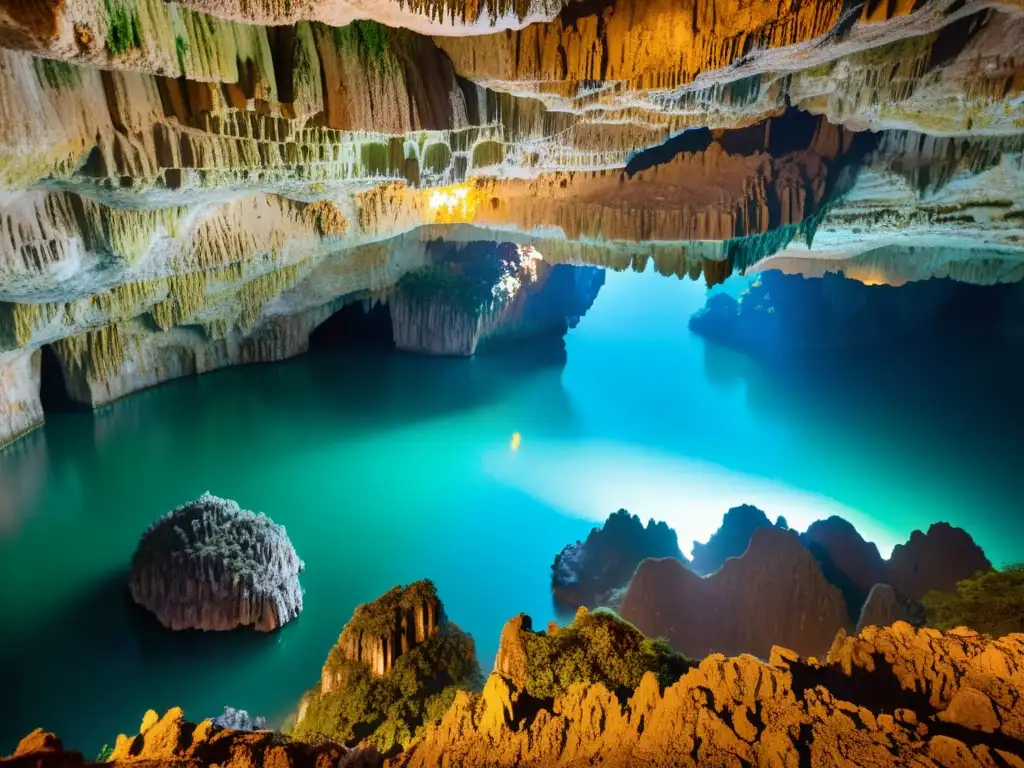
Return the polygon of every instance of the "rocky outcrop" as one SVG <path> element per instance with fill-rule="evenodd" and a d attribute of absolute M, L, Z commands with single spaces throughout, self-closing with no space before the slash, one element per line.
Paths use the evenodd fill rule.
<path fill-rule="evenodd" d="M 852 624 L 841 594 L 824 576 L 819 565 L 794 532 L 770 526 L 756 528 L 743 555 L 729 559 L 712 575 L 703 578 L 672 559 L 648 560 L 641 564 L 629 585 L 621 605 L 621 615 L 650 637 L 666 637 L 673 647 L 688 657 L 701 658 L 715 652 L 731 654 L 748 653 L 767 659 L 773 644 L 783 644 L 806 656 L 823 656 L 837 631 Z"/>
<path fill-rule="evenodd" d="M 648 558 L 674 558 L 685 563 L 685 559 L 679 549 L 675 532 L 664 523 L 650 520 L 645 527 L 638 516 L 629 514 L 626 510 L 619 510 L 609 516 L 603 526 L 591 530 L 585 541 L 567 545 L 555 558 L 552 567 L 552 589 L 556 607 L 564 611 L 574 611 L 580 606 L 591 608 L 602 606 L 617 607 L 620 594 L 642 561 Z"/>
<path fill-rule="evenodd" d="M 836 516 L 832 516 L 826 519 L 813 522 L 801 536 L 802 543 L 813 551 L 817 549 L 832 562 L 861 593 L 859 605 L 875 585 L 886 580 L 885 562 L 882 558 L 875 544 L 864 539 L 852 524 L 843 518 Z"/>
<path fill-rule="evenodd" d="M 856 628 L 857 633 L 870 626 L 887 627 L 899 622 L 904 622 L 916 626 L 924 626 L 927 618 L 926 608 L 921 602 L 901 596 L 894 587 L 888 584 L 880 583 L 874 585 L 869 592 L 860 612 Z"/>
<path fill-rule="evenodd" d="M 358 606 L 328 655 L 318 685 L 301 699 L 293 736 L 314 741 L 332 741 L 350 746 L 371 746 L 386 754 L 408 745 L 419 728 L 437 719 L 458 692 L 478 684 L 479 668 L 472 638 L 446 619 L 443 607 L 432 582 L 425 580 L 403 587 L 396 587 L 372 602 Z"/>
<path fill-rule="evenodd" d="M 257 765 L 278 768 L 332 765 L 341 768 L 368 768 L 381 765 L 380 756 L 373 750 L 354 750 L 332 743 L 304 744 L 282 737 L 277 732 L 262 730 L 253 731 L 224 728 L 211 720 L 204 720 L 197 724 L 186 721 L 181 708 L 171 708 L 162 717 L 152 710 L 146 711 L 137 736 L 118 735 L 108 763 L 122 765 L 210 766 L 218 763 L 240 767 Z"/>
<path fill-rule="evenodd" d="M 899 764 L 954 768 L 989 765 L 1021 766 L 1023 713 L 1015 693 L 1024 682 L 1024 635 L 993 642 L 968 633 L 936 633 L 899 624 L 887 630 L 868 629 L 856 638 L 839 639 L 827 659 L 820 663 L 799 660 L 794 652 L 776 646 L 768 663 L 749 656 L 730 658 L 715 653 L 672 685 L 661 689 L 654 674 L 648 673 L 624 705 L 604 685 L 575 685 L 552 701 L 535 702 L 513 683 L 495 673 L 479 698 L 461 693 L 442 721 L 396 761 L 397 765 L 424 768 L 445 765 L 490 767 L 521 765 L 565 766 L 607 764 L 649 767 L 671 765 L 715 768 L 736 765 L 885 766 Z"/>
<path fill-rule="evenodd" d="M 237 503 L 206 494 L 194 502 L 179 507 L 158 520 L 142 536 L 132 559 L 129 587 L 134 601 L 152 612 L 163 625 L 171 629 L 227 630 L 248 625 L 259 631 L 273 631 L 297 616 L 302 611 L 302 591 L 297 577 L 304 566 L 287 537 L 285 529 L 268 518 L 240 508 Z"/>
<path fill-rule="evenodd" d="M 465 256 L 458 262 L 443 263 L 405 275 L 389 302 L 395 346 L 401 350 L 437 355 L 469 356 L 486 347 L 516 339 L 547 334 L 561 335 L 576 325 L 592 304 L 604 280 L 602 271 L 594 268 L 546 264 L 533 249 L 504 244 L 475 244 L 483 254 Z"/>
<path fill-rule="evenodd" d="M 768 661 L 715 654 L 683 672 L 673 684 L 660 685 L 656 673 L 648 670 L 622 699 L 601 682 L 574 682 L 550 698 L 534 699 L 517 682 L 495 671 L 480 694 L 459 692 L 436 725 L 429 726 L 408 749 L 386 761 L 375 750 L 350 750 L 327 741 L 314 746 L 295 739 L 280 739 L 273 733 L 224 730 L 207 720 L 197 725 L 185 722 L 181 710 L 173 709 L 162 717 L 148 711 L 138 737 L 119 736 L 109 765 L 222 766 L 230 768 L 265 765 L 271 768 L 312 768 L 325 765 L 403 768 L 499 768 L 521 766 L 629 765 L 638 768 L 721 768 L 738 765 L 885 766 L 910 764 L 927 768 L 1024 767 L 1024 713 L 1019 692 L 1024 686 L 1024 634 L 993 640 L 965 630 L 942 633 L 898 623 L 886 629 L 869 628 L 854 636 L 839 635 L 822 661 L 804 660 L 791 650 L 775 646 Z M 65 751 L 57 738 L 38 730 L 22 741 L 13 757 L 0 760 L 3 766 L 81 767 L 82 755 Z"/>
<path fill-rule="evenodd" d="M 340 656 L 348 661 L 365 663 L 375 675 L 384 675 L 392 669 L 397 658 L 437 633 L 446 622 L 443 608 L 432 582 L 426 580 L 404 587 L 396 587 L 372 602 L 357 607 L 350 621 L 345 625 L 335 648 Z M 321 681 L 321 691 L 328 692 L 337 684 L 331 675 L 325 674 Z"/>
<path fill-rule="evenodd" d="M 42 404 L 40 398 L 40 384 L 41 354 L 37 351 L 23 351 L 6 354 L 0 353 L 0 450 L 15 440 L 41 425 L 44 419 Z"/>
<path fill-rule="evenodd" d="M 915 530 L 905 544 L 898 545 L 894 548 L 887 565 L 888 581 L 902 595 L 919 600 L 929 591 L 955 592 L 957 582 L 981 572 L 992 571 L 992 564 L 966 531 L 941 522 L 932 524 L 926 533 Z"/>
<path fill-rule="evenodd" d="M 756 507 L 744 504 L 730 509 L 725 513 L 721 526 L 712 534 L 707 543 L 693 542 L 690 570 L 699 575 L 704 576 L 714 573 L 730 558 L 741 556 L 747 549 L 754 531 L 758 528 L 772 525 L 765 513 Z"/>

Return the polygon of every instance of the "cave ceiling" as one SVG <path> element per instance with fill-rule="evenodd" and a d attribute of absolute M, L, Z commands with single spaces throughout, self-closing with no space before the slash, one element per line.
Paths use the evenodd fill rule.
<path fill-rule="evenodd" d="M 658 271 L 714 284 L 735 271 L 772 267 L 811 275 L 841 269 L 866 282 L 901 282 L 938 275 L 981 284 L 1019 280 L 1024 269 L 1024 4 L 1021 0 L 788 0 L 180 0 L 0 0 L 0 358 L 55 343 L 66 362 L 101 370 L 142 338 L 179 338 L 187 330 L 211 343 L 265 338 L 286 317 L 307 329 L 347 300 L 383 296 L 405 272 L 429 264 L 429 241 L 504 240 L 534 245 L 550 261 Z"/>

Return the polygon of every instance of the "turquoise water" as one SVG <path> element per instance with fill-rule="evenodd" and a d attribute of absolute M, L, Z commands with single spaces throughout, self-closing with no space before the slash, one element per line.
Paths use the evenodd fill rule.
<path fill-rule="evenodd" d="M 690 334 L 686 319 L 705 301 L 702 285 L 648 274 L 610 273 L 593 309 L 567 337 L 565 357 L 535 348 L 500 358 L 433 360 L 372 351 L 322 350 L 287 363 L 229 370 L 139 393 L 98 414 L 53 414 L 44 429 L 0 456 L 0 666 L 3 672 L 0 754 L 31 728 L 42 724 L 90 755 L 120 731 L 135 732 L 145 710 L 182 706 L 191 719 L 218 714 L 228 704 L 280 722 L 317 678 L 326 654 L 352 609 L 394 585 L 425 577 L 435 579 L 450 618 L 474 635 L 484 668 L 490 667 L 503 621 L 524 610 L 541 626 L 554 617 L 547 582 L 553 554 L 620 506 L 674 524 L 684 549 L 713 532 L 728 506 L 749 501 L 799 527 L 835 512 L 846 516 L 886 552 L 913 529 L 941 519 L 966 527 L 996 562 L 1024 559 L 1024 478 L 1014 425 L 1024 423 L 1017 399 L 1024 377 L 992 350 L 946 350 L 923 359 L 893 352 L 886 358 L 807 361 L 769 369 Z M 125 571 L 138 536 L 155 517 L 207 490 L 268 514 L 286 527 L 304 562 L 305 613 L 273 635 L 168 633 L 126 603 Z"/>

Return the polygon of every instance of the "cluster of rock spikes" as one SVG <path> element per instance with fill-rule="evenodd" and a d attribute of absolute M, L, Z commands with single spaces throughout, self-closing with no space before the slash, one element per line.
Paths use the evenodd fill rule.
<path fill-rule="evenodd" d="M 159 381 L 234 364 L 275 360 L 305 351 L 310 330 L 348 301 L 385 298 L 404 274 L 432 263 L 427 242 L 507 241 L 533 245 L 548 261 L 642 270 L 652 261 L 662 275 L 716 281 L 772 257 L 811 272 L 852 262 L 875 282 L 896 270 L 902 280 L 940 274 L 980 283 L 1020 279 L 1024 240 L 1024 6 L 1020 0 L 790 0 L 786 2 L 711 0 L 316 0 L 0 0 L 0 446 L 41 423 L 39 349 L 53 351 L 70 397 L 93 407 Z"/>
<path fill-rule="evenodd" d="M 748 656 L 709 655 L 666 688 L 650 670 L 624 699 L 601 683 L 575 683 L 551 700 L 539 700 L 526 693 L 529 659 L 524 641 L 529 619 L 520 616 L 504 628 L 496 668 L 480 694 L 460 692 L 438 724 L 429 726 L 408 749 L 386 757 L 374 750 L 328 743 L 306 744 L 271 732 L 224 729 L 210 720 L 189 724 L 180 709 L 147 713 L 137 736 L 119 736 L 107 763 L 122 766 L 273 766 L 282 768 L 324 766 L 462 766 L 469 767 L 606 765 L 648 768 L 667 766 L 863 766 L 867 768 L 912 765 L 924 768 L 1024 767 L 1024 715 L 1020 693 L 1024 684 L 1024 635 L 1011 635 L 995 641 L 963 629 L 942 633 L 899 622 L 888 628 L 869 627 L 853 637 L 840 633 L 823 660 L 801 659 L 794 652 L 776 646 L 767 661 Z M 0 765 L 58 768 L 84 765 L 82 754 L 66 750 L 57 737 L 37 729 Z M 501 663 L 511 658 L 525 659 L 526 667 Z"/>

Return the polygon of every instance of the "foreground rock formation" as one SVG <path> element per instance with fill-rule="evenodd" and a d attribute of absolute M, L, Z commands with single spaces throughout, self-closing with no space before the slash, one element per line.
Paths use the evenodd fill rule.
<path fill-rule="evenodd" d="M 1024 241 L 1024 76 L 1024 8 L 1018 0 L 942 0 L 860 4 L 812 0 L 792 4 L 618 0 L 593 4 L 563 0 L 420 1 L 120 0 L 84 3 L 2 1 L 0 15 L 0 372 L 15 368 L 24 393 L 0 401 L 0 444 L 40 422 L 25 361 L 41 346 L 51 345 L 73 398 L 93 407 L 157 382 L 240 363 L 276 360 L 302 352 L 310 330 L 342 305 L 392 292 L 404 273 L 430 265 L 427 242 L 501 241 L 534 245 L 548 262 L 642 269 L 652 260 L 659 273 L 717 282 L 776 253 L 787 269 L 810 272 L 847 267 L 863 280 L 898 282 L 935 273 L 980 284 L 1020 280 Z M 407 321 L 453 324 L 414 313 Z"/>
<path fill-rule="evenodd" d="M 297 577 L 304 567 L 282 527 L 268 518 L 240 508 L 237 503 L 207 494 L 170 512 L 145 531 L 132 558 L 129 588 L 135 602 L 151 611 L 163 625 L 171 629 L 227 630 L 246 625 L 261 631 L 272 631 L 296 617 L 302 611 L 302 591 Z"/>
<path fill-rule="evenodd" d="M 685 559 L 679 549 L 675 532 L 664 523 L 649 520 L 645 528 L 637 515 L 631 515 L 625 510 L 619 510 L 608 517 L 602 527 L 592 529 L 585 541 L 567 545 L 556 557 L 552 565 L 552 590 L 556 605 L 560 610 L 574 612 L 580 606 L 591 608 L 599 606 L 617 607 L 623 589 L 633 575 L 638 565 L 647 558 L 673 558 L 685 563 Z"/>
<path fill-rule="evenodd" d="M 317 742 L 328 740 L 354 747 L 362 745 L 386 754 L 408 745 L 425 724 L 437 721 L 458 692 L 476 685 L 480 672 L 472 639 L 447 619 L 432 582 L 424 580 L 405 587 L 396 587 L 372 602 L 358 607 L 327 657 L 318 686 L 303 696 L 293 734 L 297 738 Z"/>
<path fill-rule="evenodd" d="M 374 753 L 325 743 L 315 746 L 277 738 L 274 733 L 221 730 L 208 721 L 195 725 L 185 722 L 179 709 L 160 717 L 148 712 L 139 736 L 119 738 L 112 757 L 113 765 L 222 766 L 229 768 L 258 765 L 304 768 L 324 765 L 462 767 L 617 765 L 656 768 L 668 765 L 713 768 L 742 765 L 876 766 L 915 765 L 924 768 L 980 768 L 984 766 L 1024 767 L 1024 716 L 1019 695 L 1024 686 L 1024 634 L 991 640 L 963 630 L 945 633 L 897 624 L 884 630 L 870 628 L 853 637 L 839 636 L 821 662 L 800 659 L 789 649 L 775 647 L 768 662 L 745 656 L 712 655 L 682 674 L 677 682 L 661 687 L 654 671 L 645 672 L 634 689 L 622 700 L 602 682 L 576 682 L 549 698 L 535 699 L 513 678 L 494 671 L 481 694 L 459 693 L 436 726 L 429 727 L 411 747 L 388 761 Z M 55 736 L 38 731 L 25 738 L 14 755 L 0 761 L 2 765 L 62 768 L 84 764 L 81 754 L 66 751 Z"/>

